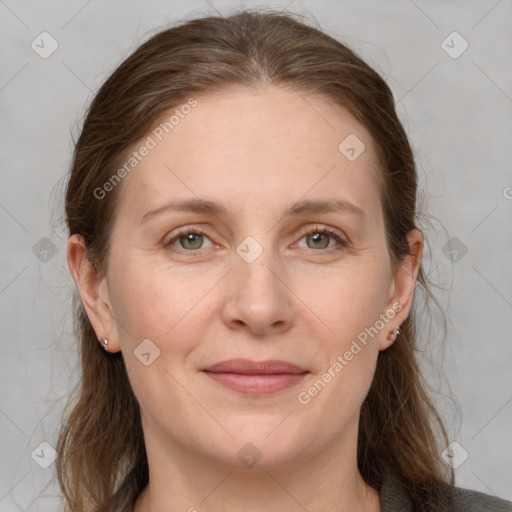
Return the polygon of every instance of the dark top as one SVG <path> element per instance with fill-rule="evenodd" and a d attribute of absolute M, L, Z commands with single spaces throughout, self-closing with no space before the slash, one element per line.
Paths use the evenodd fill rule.
<path fill-rule="evenodd" d="M 512 503 L 486 494 L 456 487 L 450 487 L 450 496 L 443 505 L 436 504 L 439 496 L 434 496 L 425 504 L 426 508 L 434 512 L 512 512 Z M 398 480 L 387 474 L 383 479 L 380 496 L 382 512 L 416 512 L 408 492 Z M 116 495 L 115 503 L 107 509 L 113 512 L 133 512 L 133 505 L 136 499 L 127 487 Z"/>
<path fill-rule="evenodd" d="M 512 502 L 507 501 L 475 491 L 454 487 L 450 487 L 450 497 L 445 501 L 444 505 L 435 505 L 435 499 L 439 496 L 432 496 L 432 504 L 429 510 L 443 512 L 512 512 Z M 384 478 L 380 493 L 382 512 L 415 512 L 410 496 L 398 480 L 394 479 L 388 474 Z"/>

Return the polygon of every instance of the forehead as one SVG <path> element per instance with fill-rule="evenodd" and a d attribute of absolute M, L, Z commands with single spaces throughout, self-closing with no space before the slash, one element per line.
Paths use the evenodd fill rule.
<path fill-rule="evenodd" d="M 348 112 L 320 97 L 274 87 L 257 89 L 240 89 L 207 95 L 193 96 L 197 104 L 192 108 L 176 108 L 162 119 L 133 150 L 138 150 L 141 145 L 152 146 L 123 181 L 121 206 L 133 218 L 142 216 L 147 209 L 154 208 L 174 198 L 193 197 L 227 203 L 236 215 L 254 215 L 254 207 L 270 211 L 294 200 L 337 196 L 357 204 L 371 217 L 379 216 L 380 205 L 376 175 L 378 166 L 373 143 L 366 129 Z"/>

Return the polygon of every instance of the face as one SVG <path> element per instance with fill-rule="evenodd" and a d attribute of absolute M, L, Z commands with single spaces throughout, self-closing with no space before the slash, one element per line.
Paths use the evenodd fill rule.
<path fill-rule="evenodd" d="M 295 462 L 355 438 L 360 408 L 371 383 L 379 351 L 389 347 L 388 336 L 408 315 L 417 268 L 414 260 L 393 274 L 386 246 L 383 215 L 375 174 L 379 171 L 374 145 L 366 130 L 347 112 L 321 99 L 275 88 L 196 96 L 197 105 L 168 132 L 154 131 L 148 134 L 155 144 L 120 184 L 120 196 L 106 274 L 99 277 L 94 300 L 83 300 L 98 337 L 109 338 L 109 351 L 122 351 L 135 394 L 140 404 L 146 440 L 172 453 L 189 453 L 239 468 L 244 455 L 261 457 L 260 468 Z M 265 370 L 235 366 L 204 372 L 217 363 L 239 358 L 255 362 L 276 360 L 294 364 L 300 369 L 265 368 L 274 374 L 260 375 Z M 417 239 L 416 256 L 422 251 Z"/>

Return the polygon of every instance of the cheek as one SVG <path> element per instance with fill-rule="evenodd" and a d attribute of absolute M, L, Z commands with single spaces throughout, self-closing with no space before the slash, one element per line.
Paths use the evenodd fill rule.
<path fill-rule="evenodd" d="M 315 345 L 316 359 L 323 364 L 316 367 L 317 372 L 309 388 L 302 389 L 304 401 L 310 401 L 313 408 L 330 410 L 337 423 L 342 422 L 347 415 L 357 414 L 371 384 L 378 355 L 378 333 L 374 328 L 382 313 L 389 284 L 384 266 L 378 259 L 368 256 L 357 261 L 353 258 L 350 264 L 339 266 L 329 272 L 301 278 L 296 280 L 297 295 L 303 297 L 312 313 L 308 313 L 310 321 L 318 325 Z M 325 335 L 318 335 L 318 329 L 324 331 Z"/>
<path fill-rule="evenodd" d="M 315 274 L 296 276 L 293 289 L 323 325 L 332 346 L 328 352 L 344 350 L 346 346 L 364 330 L 374 325 L 380 314 L 385 303 L 389 285 L 385 269 L 380 262 L 372 257 L 365 257 L 358 260 L 353 259 L 345 264 Z"/>
<path fill-rule="evenodd" d="M 122 327 L 118 329 L 123 356 L 133 390 L 144 412 L 155 420 L 165 410 L 165 416 L 170 421 L 178 420 L 180 411 L 190 409 L 190 397 L 179 384 L 183 381 L 188 355 L 204 337 L 208 316 L 208 293 L 219 279 L 219 276 L 204 275 L 197 272 L 181 271 L 154 262 L 150 263 L 134 260 L 118 267 L 112 274 L 113 293 L 111 299 L 118 322 Z M 150 362 L 147 366 L 137 355 L 142 342 L 148 339 L 157 347 L 157 351 L 149 344 Z"/>
<path fill-rule="evenodd" d="M 177 270 L 165 265 L 160 265 L 156 262 L 142 262 L 135 260 L 118 269 L 113 278 L 115 292 L 111 297 L 116 316 L 125 328 L 118 331 L 122 342 L 137 343 L 147 338 L 154 340 L 157 344 L 174 337 L 173 343 L 186 342 L 186 338 L 175 337 L 173 333 L 179 332 L 182 324 L 186 323 L 188 317 L 203 300 L 216 282 L 216 276 L 200 274 L 190 269 L 184 270 Z"/>

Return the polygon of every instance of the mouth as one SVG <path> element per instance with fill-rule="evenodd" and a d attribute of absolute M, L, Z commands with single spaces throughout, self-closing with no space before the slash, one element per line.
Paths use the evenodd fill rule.
<path fill-rule="evenodd" d="M 294 364 L 284 361 L 273 360 L 261 361 L 253 361 L 245 359 L 233 359 L 214 364 L 202 370 L 202 372 L 217 383 L 240 393 L 248 395 L 268 395 L 296 385 L 303 380 L 306 375 L 310 372 Z"/>

